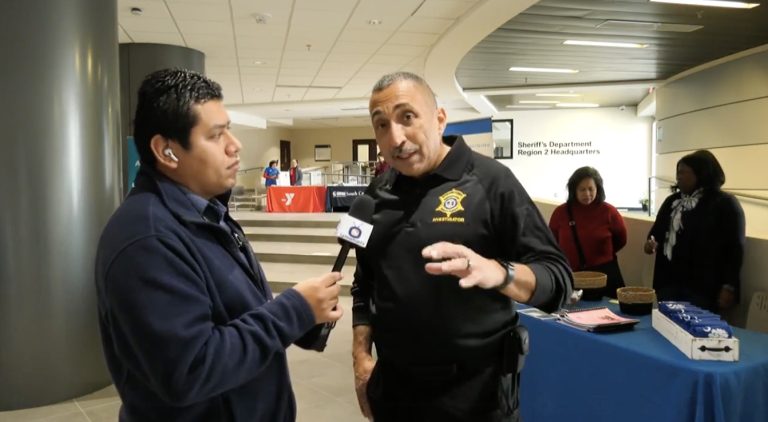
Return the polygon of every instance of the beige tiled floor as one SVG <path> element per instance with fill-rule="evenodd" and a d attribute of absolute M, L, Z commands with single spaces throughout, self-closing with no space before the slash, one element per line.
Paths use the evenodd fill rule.
<path fill-rule="evenodd" d="M 351 343 L 352 339 L 351 318 L 351 297 L 341 297 L 340 301 L 345 313 L 332 333 L 326 350 L 322 353 L 312 352 L 293 347 L 288 349 L 289 365 L 297 403 L 299 422 L 347 422 L 365 421 L 358 409 L 353 386 L 353 376 L 351 364 Z M 42 407 L 12 411 L 0 412 L 0 422 L 44 421 L 49 422 L 116 422 L 120 404 L 120 400 L 113 386 L 93 393 L 70 401 Z"/>

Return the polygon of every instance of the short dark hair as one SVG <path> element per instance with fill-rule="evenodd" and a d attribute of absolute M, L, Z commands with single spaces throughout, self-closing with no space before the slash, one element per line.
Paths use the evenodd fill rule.
<path fill-rule="evenodd" d="M 569 179 L 567 184 L 568 192 L 568 203 L 573 203 L 577 201 L 577 189 L 579 184 L 584 180 L 589 178 L 593 179 L 596 186 L 597 192 L 595 200 L 597 203 L 601 203 L 605 201 L 605 193 L 603 184 L 603 180 L 599 172 L 593 167 L 586 166 L 576 169 Z"/>
<path fill-rule="evenodd" d="M 149 74 L 143 81 L 138 93 L 138 99 L 134 121 L 134 139 L 142 165 L 155 166 L 155 158 L 150 146 L 151 139 L 158 134 L 166 138 L 174 140 L 180 144 L 182 148 L 189 149 L 189 134 L 198 121 L 198 115 L 191 107 L 212 100 L 223 100 L 221 86 L 198 72 L 182 69 L 163 69 Z"/>
<path fill-rule="evenodd" d="M 698 150 L 693 153 L 684 156 L 677 162 L 677 166 L 684 164 L 691 168 L 696 177 L 697 183 L 696 188 L 702 188 L 707 191 L 715 191 L 719 190 L 725 182 L 725 174 L 720 164 L 714 155 L 708 150 Z M 672 186 L 673 191 L 679 190 L 679 186 L 676 184 Z"/>
<path fill-rule="evenodd" d="M 273 160 L 269 161 L 268 167 L 272 167 L 271 166 L 278 163 L 278 161 L 276 160 Z"/>
<path fill-rule="evenodd" d="M 377 93 L 384 90 L 394 83 L 401 81 L 410 81 L 425 88 L 429 95 L 431 101 L 437 108 L 437 101 L 434 92 L 427 82 L 422 77 L 410 72 L 401 71 L 399 72 L 395 72 L 382 76 L 375 84 L 372 89 L 372 93 Z"/>

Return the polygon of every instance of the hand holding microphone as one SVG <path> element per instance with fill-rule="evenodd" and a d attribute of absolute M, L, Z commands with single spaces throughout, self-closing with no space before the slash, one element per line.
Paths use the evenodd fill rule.
<path fill-rule="evenodd" d="M 341 248 L 332 269 L 332 274 L 339 273 L 343 267 L 351 247 L 356 247 L 365 248 L 373 228 L 371 224 L 375 207 L 375 202 L 370 196 L 362 195 L 357 198 L 353 203 L 348 214 L 342 217 L 337 227 L 337 235 L 341 244 Z M 320 332 L 316 341 L 312 344 L 310 348 L 317 351 L 323 351 L 326 346 L 330 332 L 335 326 L 336 319 L 329 320 L 320 327 Z M 332 311 L 337 311 L 335 306 Z M 339 285 L 334 285 L 337 289 Z"/>
<path fill-rule="evenodd" d="M 316 323 L 324 323 L 338 320 L 343 315 L 343 310 L 337 306 L 340 287 L 337 282 L 342 279 L 342 274 L 338 272 L 332 272 L 319 277 L 308 279 L 296 284 L 294 287 L 304 298 L 309 304 L 315 317 Z"/>

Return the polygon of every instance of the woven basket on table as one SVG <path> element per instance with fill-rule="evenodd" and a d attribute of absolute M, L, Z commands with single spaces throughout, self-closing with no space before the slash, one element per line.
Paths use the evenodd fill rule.
<path fill-rule="evenodd" d="M 656 297 L 654 289 L 645 287 L 624 287 L 617 289 L 617 297 L 619 302 L 631 304 L 638 303 L 653 303 Z"/>
<path fill-rule="evenodd" d="M 592 289 L 605 287 L 607 282 L 607 275 L 601 272 L 587 271 L 579 271 L 573 273 L 574 281 L 574 289 Z"/>

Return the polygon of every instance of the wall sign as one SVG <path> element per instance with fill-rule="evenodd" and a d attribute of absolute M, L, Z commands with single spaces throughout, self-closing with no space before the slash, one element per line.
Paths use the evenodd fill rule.
<path fill-rule="evenodd" d="M 331 161 L 331 145 L 315 145 L 314 150 L 314 161 Z"/>
<path fill-rule="evenodd" d="M 600 148 L 595 145 L 593 141 L 518 141 L 516 144 L 517 149 L 516 153 L 520 156 L 524 157 L 547 156 L 588 156 L 601 154 Z"/>

